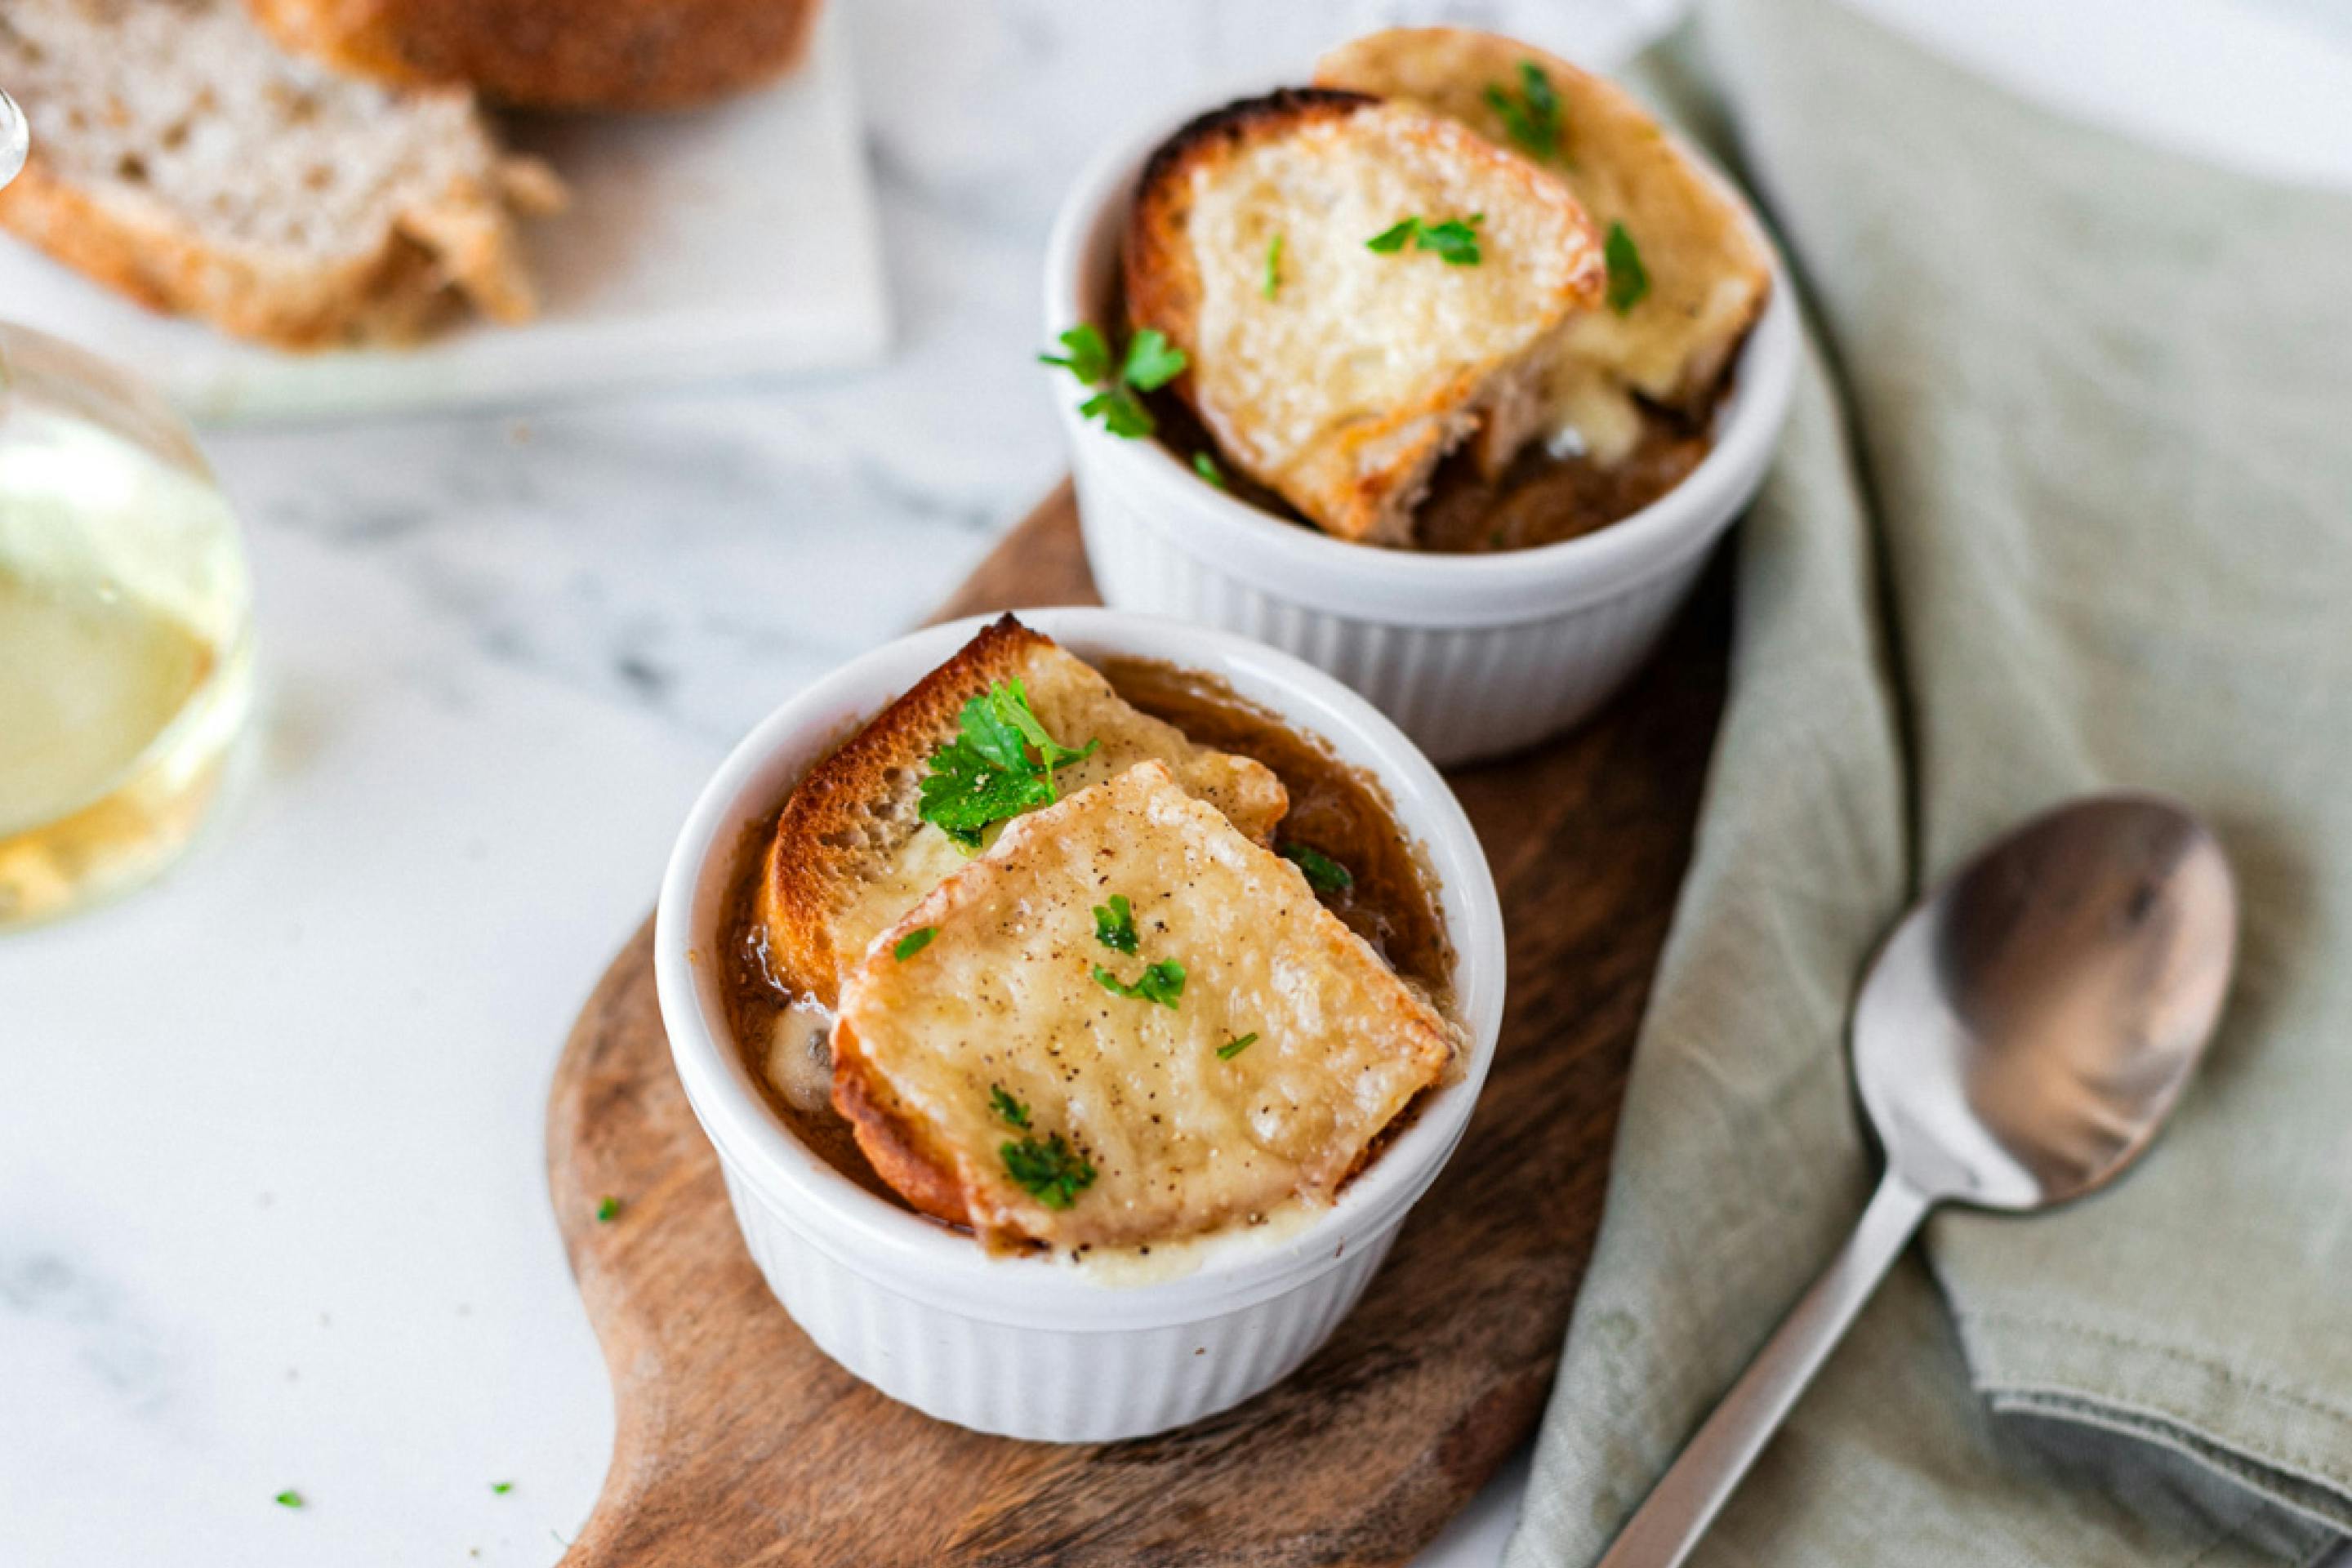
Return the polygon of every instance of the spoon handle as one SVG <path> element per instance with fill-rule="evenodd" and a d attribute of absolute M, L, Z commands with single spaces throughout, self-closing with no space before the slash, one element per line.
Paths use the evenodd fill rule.
<path fill-rule="evenodd" d="M 1599 1568 L 1673 1568 L 1683 1563 L 1919 1226 L 1931 1200 L 1889 1170 L 1850 1237 L 1654 1487 L 1599 1564 Z"/>

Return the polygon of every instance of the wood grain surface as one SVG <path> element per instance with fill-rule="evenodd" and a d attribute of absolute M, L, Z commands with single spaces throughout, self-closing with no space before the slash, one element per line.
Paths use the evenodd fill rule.
<path fill-rule="evenodd" d="M 1170 1435 L 1108 1446 L 1051 1446 L 977 1436 L 932 1420 L 870 1391 L 818 1352 L 773 1300 L 738 1238 L 716 1164 L 674 1078 L 657 1014 L 647 929 L 621 953 L 584 1008 L 556 1069 L 548 1114 L 551 1197 L 583 1300 L 607 1357 L 618 1415 L 614 1454 L 598 1505 L 563 1563 L 574 1568 L 703 1568 L 707 1565 L 1392 1564 L 1407 1562 L 1484 1484 L 1537 1422 L 1599 1215 L 1627 1058 L 1683 867 L 1722 687 L 1727 598 L 1719 564 L 1657 661 L 1598 720 L 1536 753 L 1451 774 L 1490 859 L 1507 913 L 1509 997 L 1496 1059 L 1469 1132 L 1447 1172 L 1411 1216 L 1361 1306 L 1298 1374 L 1242 1406 Z M 941 614 L 1094 601 L 1066 486 L 1006 539 Z"/>

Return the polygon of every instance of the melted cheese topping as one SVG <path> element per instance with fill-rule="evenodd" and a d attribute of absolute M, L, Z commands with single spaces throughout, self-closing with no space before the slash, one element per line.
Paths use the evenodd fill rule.
<path fill-rule="evenodd" d="M 1381 108 L 1309 123 L 1194 169 L 1187 228 L 1200 284 L 1194 362 L 1198 406 L 1221 445 L 1254 472 L 1278 485 L 1335 431 L 1377 424 L 1400 411 L 1462 401 L 1487 368 L 1522 354 L 1561 320 L 1592 263 L 1593 243 L 1571 204 L 1545 195 L 1550 183 L 1447 123 L 1408 110 Z M 1411 216 L 1434 224 L 1478 214 L 1481 263 L 1456 266 L 1410 244 L 1393 254 L 1370 251 L 1365 242 Z M 1265 258 L 1276 235 L 1283 238 L 1277 289 L 1265 296 Z M 1425 439 L 1427 433 L 1409 426 L 1391 440 Z M 1382 468 L 1393 455 L 1373 451 L 1365 463 Z"/>
<path fill-rule="evenodd" d="M 1542 165 L 1572 191 L 1601 234 L 1621 222 L 1633 239 L 1650 283 L 1649 293 L 1622 317 L 1603 304 L 1577 315 L 1564 332 L 1546 376 L 1546 422 L 1574 430 L 1595 460 L 1611 467 L 1633 451 L 1642 429 L 1635 395 L 1673 406 L 1704 403 L 1759 310 L 1769 285 L 1769 253 L 1743 204 L 1681 148 L 1632 95 L 1614 83 L 1508 38 L 1467 29 L 1391 29 L 1341 46 L 1318 65 L 1317 82 L 1410 102 L 1458 121 L 1500 147 L 1511 145 L 1506 122 L 1485 97 L 1490 86 L 1517 93 L 1520 62 L 1532 61 L 1547 73 L 1560 99 L 1565 157 Z"/>
<path fill-rule="evenodd" d="M 1066 796 L 1149 759 L 1167 762 L 1183 789 L 1210 802 L 1252 837 L 1265 838 L 1288 807 L 1286 790 L 1271 770 L 1253 760 L 1193 743 L 1178 729 L 1126 703 L 1100 673 L 1064 649 L 1038 649 L 1019 672 L 1033 710 L 1053 738 L 1074 748 L 1098 742 L 1095 754 L 1055 773 L 1056 787 Z M 935 826 L 917 821 L 874 876 L 858 887 L 851 902 L 835 917 L 835 951 L 851 957 L 864 952 L 877 933 L 894 923 L 919 899 L 968 864 L 971 857 Z"/>
<path fill-rule="evenodd" d="M 835 1050 L 857 1058 L 953 1170 L 976 1230 L 993 1245 L 1029 1237 L 1064 1247 L 1123 1246 L 1172 1239 L 1269 1214 L 1289 1198 L 1326 1202 L 1384 1127 L 1453 1060 L 1453 1029 L 1319 901 L 1294 865 L 1247 839 L 1216 811 L 1186 795 L 1166 765 L 1150 762 L 1012 825 L 992 849 L 945 882 L 875 942 L 845 986 Z M 1097 1174 L 1066 1210 L 1048 1207 L 1010 1177 L 1002 1150 L 1009 1141 L 1057 1134 L 1084 1154 Z M 1186 981 L 1175 1008 L 1113 994 L 1094 978 L 1098 964 L 1129 984 L 1164 959 L 1182 963 Z M 1116 893 L 1129 899 L 1140 942 L 1131 955 L 1101 945 L 1091 910 Z M 1029 1109 L 1027 1131 L 1010 1126 L 992 1104 L 999 1088 Z M 936 936 L 903 963 L 890 952 L 898 935 L 928 925 Z M 1251 1033 L 1258 1038 L 1228 1058 L 1218 1048 Z"/>

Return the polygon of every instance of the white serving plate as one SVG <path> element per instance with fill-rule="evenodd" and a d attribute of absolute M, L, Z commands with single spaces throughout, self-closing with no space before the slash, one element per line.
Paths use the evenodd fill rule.
<path fill-rule="evenodd" d="M 855 364 L 876 359 L 887 344 L 888 327 L 872 200 L 864 163 L 842 16 L 828 7 L 806 67 L 776 87 L 703 110 L 667 115 L 518 117 L 511 124 L 516 146 L 549 159 L 573 192 L 570 209 L 525 231 L 543 299 L 540 318 L 516 328 L 471 323 L 414 349 L 291 353 L 231 340 L 200 324 L 153 314 L 0 235 L 0 315 L 53 333 L 140 372 L 198 423 L 334 419 L 397 411 L 539 401 L 631 386 Z"/>

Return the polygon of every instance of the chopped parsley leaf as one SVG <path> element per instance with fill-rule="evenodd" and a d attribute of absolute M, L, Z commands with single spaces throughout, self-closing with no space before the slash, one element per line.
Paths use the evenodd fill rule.
<path fill-rule="evenodd" d="M 1633 239 L 1622 222 L 1612 222 L 1604 241 L 1604 259 L 1607 270 L 1606 302 L 1616 314 L 1623 316 L 1650 292 L 1651 282 Z"/>
<path fill-rule="evenodd" d="M 1310 847 L 1294 842 L 1286 842 L 1277 846 L 1277 852 L 1298 866 L 1312 888 L 1319 893 L 1342 891 L 1352 886 L 1352 875 L 1342 864 Z"/>
<path fill-rule="evenodd" d="M 1156 329 L 1147 328 L 1137 332 L 1130 340 L 1120 378 L 1127 384 L 1142 391 L 1154 391 L 1182 373 L 1189 362 L 1185 353 L 1171 344 L 1165 335 Z"/>
<path fill-rule="evenodd" d="M 919 815 L 968 852 L 978 851 L 986 828 L 1057 799 L 1052 773 L 1092 754 L 1098 743 L 1093 740 L 1076 751 L 1058 743 L 1047 733 L 1029 706 L 1023 683 L 1018 679 L 991 684 L 986 692 L 967 701 L 960 715 L 960 736 L 933 754 L 919 787 Z"/>
<path fill-rule="evenodd" d="M 1031 1137 L 1001 1144 L 1000 1155 L 1011 1178 L 1049 1209 L 1067 1210 L 1079 1194 L 1094 1182 L 1097 1173 L 1089 1163 L 1069 1146 L 1060 1133 L 1043 1141 Z"/>
<path fill-rule="evenodd" d="M 1232 1060 L 1261 1037 L 1256 1032 L 1252 1032 L 1230 1041 L 1217 1049 L 1216 1054 L 1221 1060 Z"/>
<path fill-rule="evenodd" d="M 614 1196 L 607 1195 L 602 1199 L 595 1212 L 595 1217 L 599 1223 L 609 1223 L 616 1217 L 621 1208 L 620 1200 Z"/>
<path fill-rule="evenodd" d="M 991 1106 L 995 1114 L 1015 1128 L 1026 1131 L 1030 1126 L 1030 1110 L 1000 1085 L 991 1085 Z"/>
<path fill-rule="evenodd" d="M 936 927 L 925 926 L 910 931 L 893 945 L 893 956 L 898 962 L 905 962 L 921 952 L 938 935 Z"/>
<path fill-rule="evenodd" d="M 1538 160 L 1563 158 L 1562 127 L 1559 95 L 1548 74 L 1531 59 L 1519 62 L 1520 90 L 1517 99 L 1500 83 L 1488 83 L 1483 98 L 1503 121 L 1507 135 L 1521 151 Z"/>
<path fill-rule="evenodd" d="M 510 1481 L 503 1481 L 491 1484 L 490 1489 L 494 1495 L 506 1495 L 511 1492 L 514 1487 L 514 1483 Z"/>
<path fill-rule="evenodd" d="M 1105 989 L 1121 996 L 1176 1008 L 1185 984 L 1186 972 L 1182 963 L 1173 960 L 1163 960 L 1149 965 L 1139 979 L 1132 984 L 1123 983 L 1108 968 L 1099 965 L 1093 967 L 1093 976 Z"/>
<path fill-rule="evenodd" d="M 1123 361 L 1115 362 L 1108 343 L 1099 330 L 1088 322 L 1059 334 L 1066 354 L 1039 354 L 1040 363 L 1065 367 L 1079 381 L 1096 391 L 1078 406 L 1083 417 L 1100 418 L 1110 434 L 1129 438 L 1147 437 L 1156 430 L 1156 421 L 1136 394 L 1156 389 L 1183 372 L 1188 356 L 1156 329 L 1142 329 L 1130 339 Z"/>
<path fill-rule="evenodd" d="M 1107 430 L 1114 436 L 1132 439 L 1149 437 L 1156 431 L 1156 421 L 1146 407 L 1125 387 L 1114 387 L 1098 393 L 1081 403 L 1078 409 L 1084 417 L 1101 418 Z"/>
<path fill-rule="evenodd" d="M 1038 356 L 1040 363 L 1067 368 L 1077 380 L 1091 385 L 1099 384 L 1110 377 L 1112 361 L 1108 345 L 1100 331 L 1090 323 L 1085 323 L 1060 334 L 1059 340 L 1068 352 L 1061 356 L 1044 354 Z"/>
<path fill-rule="evenodd" d="M 1108 907 L 1096 905 L 1092 911 L 1095 920 L 1097 939 L 1101 944 L 1117 952 L 1132 954 L 1138 951 L 1139 936 L 1129 900 L 1124 895 L 1111 895 Z"/>
<path fill-rule="evenodd" d="M 1482 258 L 1475 229 L 1483 221 L 1483 213 L 1435 224 L 1411 216 L 1367 241 L 1367 248 L 1381 254 L 1397 253 L 1411 241 L 1417 249 L 1434 253 L 1450 265 L 1479 265 Z"/>
<path fill-rule="evenodd" d="M 1276 298 L 1280 285 L 1280 261 L 1284 246 L 1284 236 L 1277 232 L 1270 240 L 1265 262 L 1262 297 L 1271 301 Z"/>
<path fill-rule="evenodd" d="M 1197 451 L 1192 455 L 1192 466 L 1196 474 L 1205 481 L 1221 489 L 1230 489 L 1229 484 L 1215 458 L 1207 451 Z"/>
<path fill-rule="evenodd" d="M 289 1489 L 278 1493 L 274 1500 L 278 1506 L 292 1510 L 298 1510 L 305 1506 L 305 1500 L 298 1491 Z"/>

